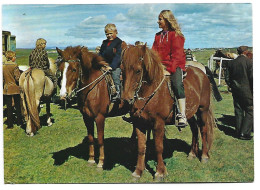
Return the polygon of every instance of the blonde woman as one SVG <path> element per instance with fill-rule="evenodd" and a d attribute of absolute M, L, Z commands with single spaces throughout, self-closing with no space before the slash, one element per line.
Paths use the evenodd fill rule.
<path fill-rule="evenodd" d="M 177 114 L 177 121 L 178 119 L 177 127 L 184 127 L 187 125 L 187 121 L 185 113 L 185 106 L 186 100 L 184 91 L 184 87 L 182 79 L 183 71 L 185 71 L 186 55 L 185 57 L 184 46 L 185 38 L 181 31 L 180 27 L 172 12 L 169 10 L 162 10 L 158 17 L 158 26 L 163 30 L 155 34 L 155 38 L 152 49 L 158 52 L 163 64 L 166 68 L 166 69 L 170 74 L 174 93 L 178 100 L 179 109 L 180 113 Z"/>
<path fill-rule="evenodd" d="M 47 41 L 45 39 L 41 38 L 38 38 L 36 42 L 36 47 L 31 53 L 29 56 L 29 65 L 31 69 L 35 68 L 42 69 L 45 73 L 45 75 L 51 79 L 54 84 L 54 88 L 56 88 L 57 84 L 57 80 L 56 76 L 52 73 L 50 69 L 50 65 L 48 57 L 47 51 L 45 50 Z"/>

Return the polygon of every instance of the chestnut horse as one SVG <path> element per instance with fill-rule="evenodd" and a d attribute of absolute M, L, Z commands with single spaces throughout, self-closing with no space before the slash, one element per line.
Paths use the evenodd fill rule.
<path fill-rule="evenodd" d="M 136 168 L 132 176 L 136 178 L 140 178 L 145 168 L 145 160 L 146 140 L 145 131 L 148 129 L 152 129 L 154 133 L 155 145 L 157 156 L 157 164 L 155 178 L 159 180 L 163 179 L 167 174 L 167 170 L 164 163 L 162 155 L 163 151 L 163 141 L 165 124 L 174 124 L 174 98 L 172 97 L 168 88 L 168 84 L 169 78 L 163 75 L 163 66 L 157 53 L 149 49 L 145 46 L 129 46 L 124 49 L 122 57 L 122 62 L 121 66 L 123 78 L 123 88 L 122 99 L 132 105 L 130 113 L 138 139 L 138 158 Z M 199 147 L 198 138 L 199 131 L 201 132 L 202 142 L 202 149 L 201 162 L 207 162 L 209 158 L 209 151 L 213 141 L 213 129 L 215 123 L 211 105 L 211 87 L 210 82 L 206 74 L 200 69 L 191 66 L 186 69 L 187 75 L 184 81 L 186 100 L 186 114 L 192 133 L 192 140 L 191 149 L 188 158 L 194 158 L 198 156 L 198 151 Z"/>
<path fill-rule="evenodd" d="M 109 97 L 108 88 L 105 78 L 105 76 L 109 72 L 101 72 L 102 66 L 106 65 L 103 60 L 103 58 L 94 53 L 88 51 L 86 47 L 75 46 L 77 47 L 68 47 L 63 51 L 56 47 L 58 53 L 62 59 L 59 65 L 59 70 L 61 71 L 62 77 L 60 95 L 61 99 L 67 98 L 72 96 L 75 91 L 77 91 L 77 95 L 78 105 L 80 111 L 83 116 L 84 122 L 87 128 L 88 135 L 89 151 L 89 156 L 88 163 L 95 164 L 94 156 L 95 158 L 94 149 L 94 122 L 96 123 L 98 140 L 99 150 L 99 159 L 97 167 L 102 168 L 103 166 L 105 157 L 104 152 L 104 132 L 105 118 L 109 116 L 113 116 L 118 115 L 121 113 L 119 109 L 112 109 L 112 112 L 110 112 L 111 104 L 112 104 Z M 118 106 L 117 103 L 113 105 Z"/>

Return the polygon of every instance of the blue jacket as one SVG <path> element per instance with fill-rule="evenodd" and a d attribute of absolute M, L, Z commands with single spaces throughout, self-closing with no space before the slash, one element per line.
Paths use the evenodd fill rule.
<path fill-rule="evenodd" d="M 107 63 L 109 63 L 110 66 L 113 70 L 120 67 L 121 60 L 121 56 L 122 48 L 121 49 L 122 40 L 118 37 L 114 39 L 108 47 L 107 45 L 109 41 L 110 40 L 104 40 L 101 46 L 101 48 L 99 54 L 100 55 L 104 58 Z"/>

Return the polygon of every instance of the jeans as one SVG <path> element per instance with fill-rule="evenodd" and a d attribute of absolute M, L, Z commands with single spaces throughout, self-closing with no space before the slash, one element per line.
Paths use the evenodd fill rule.
<path fill-rule="evenodd" d="M 120 79 L 121 69 L 119 68 L 114 69 L 116 70 L 112 70 L 112 76 L 117 92 L 119 93 L 121 88 L 121 84 Z"/>
<path fill-rule="evenodd" d="M 183 70 L 182 72 L 181 68 L 177 67 L 176 72 L 171 74 L 171 77 L 170 77 L 172 85 L 173 91 L 177 99 L 180 99 L 185 98 L 185 95 L 183 81 Z"/>

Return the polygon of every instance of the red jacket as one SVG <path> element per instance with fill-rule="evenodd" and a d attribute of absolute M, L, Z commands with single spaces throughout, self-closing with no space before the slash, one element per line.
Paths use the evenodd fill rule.
<path fill-rule="evenodd" d="M 174 73 L 175 72 L 177 67 L 180 67 L 184 72 L 185 70 L 185 65 L 186 61 L 184 49 L 184 45 L 185 39 L 181 36 L 177 36 L 175 35 L 175 31 L 169 31 L 164 35 L 163 36 L 163 31 L 156 33 L 152 49 L 158 52 L 161 58 L 163 65 L 167 66 L 166 67 L 166 70 L 170 72 L 170 73 Z"/>

